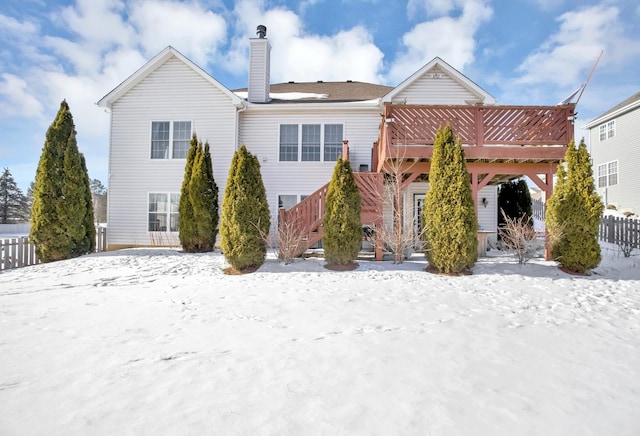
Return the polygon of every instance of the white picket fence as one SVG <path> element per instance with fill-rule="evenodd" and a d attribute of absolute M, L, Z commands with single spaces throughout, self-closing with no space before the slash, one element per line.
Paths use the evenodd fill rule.
<path fill-rule="evenodd" d="M 29 242 L 28 236 L 21 236 L 12 238 L 0 239 L 0 270 L 18 268 L 33 265 L 40 263 L 35 250 L 35 245 Z M 107 229 L 103 227 L 96 227 L 96 252 L 106 251 L 106 233 Z"/>

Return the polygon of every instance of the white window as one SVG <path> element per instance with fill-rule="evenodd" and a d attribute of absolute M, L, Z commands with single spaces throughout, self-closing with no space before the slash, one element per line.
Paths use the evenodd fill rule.
<path fill-rule="evenodd" d="M 602 141 L 608 138 L 615 136 L 615 120 L 612 120 L 608 122 L 599 126 L 599 135 L 600 141 Z"/>
<path fill-rule="evenodd" d="M 279 159 L 281 162 L 290 161 L 335 162 L 342 151 L 343 135 L 343 124 L 280 124 L 279 151 Z"/>
<path fill-rule="evenodd" d="M 191 121 L 153 121 L 151 128 L 151 159 L 169 159 L 169 157 L 176 159 L 185 159 L 189 148 L 191 136 Z"/>
<path fill-rule="evenodd" d="M 611 137 L 615 136 L 615 120 L 614 120 L 607 122 L 607 138 L 611 138 Z"/>
<path fill-rule="evenodd" d="M 298 202 L 298 196 L 296 195 L 279 195 L 278 198 L 278 206 L 279 208 L 283 208 L 287 210 L 291 208 L 297 204 Z"/>
<path fill-rule="evenodd" d="M 342 154 L 343 138 L 343 125 L 339 124 L 326 124 L 324 127 L 324 162 L 333 162 L 337 161 L 338 156 Z"/>
<path fill-rule="evenodd" d="M 178 232 L 179 193 L 149 193 L 148 214 L 148 231 L 153 232 L 157 231 L 162 232 L 170 231 L 171 232 Z"/>
<path fill-rule="evenodd" d="M 280 125 L 280 153 L 279 151 L 280 161 L 298 161 L 298 125 L 287 124 L 287 125 Z"/>
<path fill-rule="evenodd" d="M 599 188 L 616 185 L 618 184 L 618 160 L 613 161 L 598 165 L 597 170 L 597 174 L 598 186 Z"/>
<path fill-rule="evenodd" d="M 302 161 L 320 161 L 321 138 L 320 131 L 320 125 L 310 125 L 302 124 Z"/>

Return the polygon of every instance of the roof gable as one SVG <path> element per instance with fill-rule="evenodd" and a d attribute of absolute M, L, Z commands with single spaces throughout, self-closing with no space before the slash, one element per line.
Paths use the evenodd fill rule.
<path fill-rule="evenodd" d="M 383 102 L 390 102 L 401 96 L 427 78 L 431 79 L 440 77 L 437 75 L 443 73 L 475 98 L 469 100 L 477 100 L 478 103 L 491 104 L 496 104 L 496 99 L 463 74 L 438 57 L 435 58 L 402 82 L 382 98 Z"/>
<path fill-rule="evenodd" d="M 595 118 L 583 127 L 583 129 L 590 129 L 624 113 L 634 109 L 640 107 L 640 92 L 638 92 Z"/>
<path fill-rule="evenodd" d="M 194 63 L 171 46 L 168 46 L 121 83 L 96 103 L 99 107 L 111 108 L 114 103 L 159 68 L 172 58 L 176 58 L 182 62 L 207 81 L 229 97 L 234 105 L 238 106 L 242 105 L 242 101 L 239 97 Z"/>

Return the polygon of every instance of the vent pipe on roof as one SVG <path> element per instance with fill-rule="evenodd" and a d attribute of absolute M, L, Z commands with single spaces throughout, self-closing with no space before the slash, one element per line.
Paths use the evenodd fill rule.
<path fill-rule="evenodd" d="M 266 26 L 262 25 L 258 25 L 257 28 L 256 35 L 257 33 L 258 38 L 262 39 L 266 37 L 266 33 L 267 29 Z"/>

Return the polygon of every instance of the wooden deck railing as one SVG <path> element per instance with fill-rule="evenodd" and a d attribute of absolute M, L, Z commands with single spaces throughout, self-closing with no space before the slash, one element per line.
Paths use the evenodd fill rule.
<path fill-rule="evenodd" d="M 566 145 L 573 138 L 573 127 L 574 105 L 554 106 L 503 106 L 435 105 L 427 106 L 386 104 L 384 128 L 389 144 L 432 145 L 439 128 L 449 124 L 463 144 L 478 146 L 491 145 Z"/>
<path fill-rule="evenodd" d="M 322 239 L 323 231 L 324 210 L 328 188 L 328 183 L 288 210 L 280 209 L 278 220 L 279 232 L 285 232 L 289 235 L 294 232 L 300 242 L 297 255 L 299 255 Z M 370 172 L 354 172 L 354 178 L 361 195 L 361 220 L 363 224 L 380 225 L 382 217 L 383 174 Z"/>

